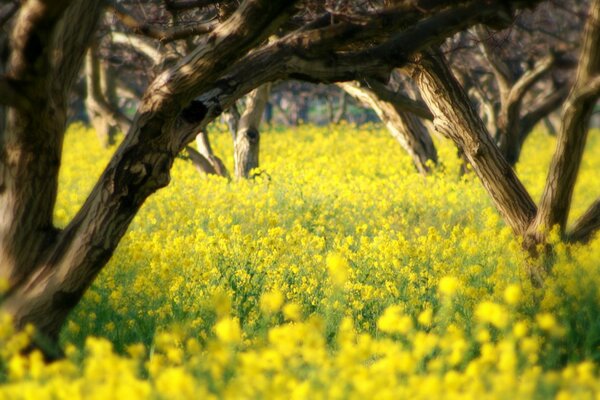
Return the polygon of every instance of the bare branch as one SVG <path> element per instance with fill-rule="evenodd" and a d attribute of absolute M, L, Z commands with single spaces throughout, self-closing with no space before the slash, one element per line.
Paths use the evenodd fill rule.
<path fill-rule="evenodd" d="M 533 68 L 526 71 L 514 84 L 510 89 L 510 92 L 508 98 L 509 102 L 520 103 L 528 90 L 548 72 L 556 64 L 558 55 L 550 54 L 537 62 Z"/>
<path fill-rule="evenodd" d="M 142 36 L 120 32 L 111 32 L 111 38 L 113 43 L 132 47 L 146 57 L 155 64 L 159 63 L 162 57 L 161 52 L 156 47 L 152 41 Z"/>
<path fill-rule="evenodd" d="M 531 109 L 527 111 L 521 119 L 520 126 L 519 140 L 522 145 L 532 130 L 539 122 L 542 119 L 555 110 L 563 104 L 569 92 L 569 87 L 566 85 L 557 90 L 554 90 Z"/>
<path fill-rule="evenodd" d="M 207 23 L 203 22 L 186 26 L 176 27 L 165 29 L 150 25 L 135 18 L 116 2 L 111 2 L 109 7 L 118 19 L 135 33 L 153 38 L 165 43 L 190 37 L 208 33 L 214 30 L 217 25 L 214 23 Z"/>
<path fill-rule="evenodd" d="M 355 84 L 376 90 L 378 96 L 381 100 L 394 103 L 397 107 L 414 114 L 419 117 L 429 120 L 433 120 L 433 116 L 424 102 L 411 99 L 411 98 L 400 92 L 391 90 L 383 83 L 375 79 L 366 79 L 363 81 L 357 81 Z"/>

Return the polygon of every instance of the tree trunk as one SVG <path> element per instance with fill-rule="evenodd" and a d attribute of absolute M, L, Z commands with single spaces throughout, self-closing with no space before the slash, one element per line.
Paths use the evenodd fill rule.
<path fill-rule="evenodd" d="M 332 122 L 335 124 L 339 124 L 344 118 L 346 113 L 347 107 L 347 97 L 345 92 L 341 91 L 339 95 L 338 109 L 337 111 L 333 116 Z"/>
<path fill-rule="evenodd" d="M 85 64 L 85 72 L 87 93 L 86 102 L 87 115 L 103 147 L 107 147 L 114 144 L 117 131 L 116 121 L 111 114 L 111 106 L 107 97 L 107 93 L 110 88 L 114 89 L 114 85 L 108 88 L 107 76 L 107 72 L 96 55 L 94 46 L 92 46 L 86 55 Z"/>
<path fill-rule="evenodd" d="M 197 152 L 190 148 L 187 149 L 192 161 L 199 171 L 206 174 L 215 175 L 228 178 L 229 177 L 229 173 L 221 159 L 214 154 L 206 130 L 202 130 L 196 137 Z"/>
<path fill-rule="evenodd" d="M 380 119 L 386 126 L 392 135 L 400 144 L 411 157 L 416 168 L 421 174 L 428 174 L 431 170 L 431 165 L 437 164 L 437 152 L 428 131 L 418 118 L 413 114 L 407 112 L 394 102 L 382 100 L 382 96 L 377 90 L 376 86 L 368 87 L 359 83 L 353 82 L 346 82 L 338 85 L 350 95 L 374 110 Z"/>
<path fill-rule="evenodd" d="M 248 178 L 251 170 L 257 168 L 259 164 L 260 135 L 259 128 L 266 105 L 268 101 L 271 84 L 266 84 L 251 92 L 246 99 L 246 108 L 241 117 L 235 138 L 234 147 L 235 177 L 239 179 L 242 178 Z"/>
<path fill-rule="evenodd" d="M 505 220 L 517 235 L 523 235 L 536 214 L 536 206 L 526 190 L 502 155 L 500 151 L 487 131 L 484 124 L 473 108 L 468 97 L 440 55 L 422 54 L 415 59 L 416 63 L 411 67 L 413 76 L 426 103 L 434 116 L 434 124 L 437 131 L 449 138 L 461 149 Z"/>

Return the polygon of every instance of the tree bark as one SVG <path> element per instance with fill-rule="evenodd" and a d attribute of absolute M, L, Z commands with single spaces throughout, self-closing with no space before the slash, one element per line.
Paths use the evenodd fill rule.
<path fill-rule="evenodd" d="M 259 164 L 260 136 L 259 128 L 269 97 L 271 86 L 270 84 L 265 84 L 251 92 L 246 99 L 246 107 L 240 119 L 234 143 L 234 152 L 235 176 L 237 179 L 244 178 L 248 178 L 252 169 L 258 168 Z"/>
<path fill-rule="evenodd" d="M 7 107 L 7 124 L 0 141 L 0 277 L 8 280 L 10 285 L 16 285 L 32 273 L 44 249 L 55 241 L 57 233 L 52 220 L 58 185 L 58 176 L 66 118 L 67 95 L 77 75 L 83 59 L 85 48 L 81 48 L 81 43 L 87 43 L 95 28 L 101 7 L 94 2 L 91 6 L 82 0 L 71 2 L 58 2 L 28 1 L 23 3 L 17 16 L 11 39 L 12 51 L 7 70 L 7 74 L 23 94 L 21 107 Z M 33 39 L 41 49 L 31 47 Z M 77 28 L 72 25 L 73 19 L 78 21 Z"/>
<path fill-rule="evenodd" d="M 391 134 L 411 157 L 416 168 L 420 173 L 426 175 L 431 171 L 431 165 L 437 164 L 437 152 L 428 131 L 418 118 L 414 115 L 406 111 L 396 102 L 383 100 L 384 96 L 376 85 L 372 85 L 362 84 L 358 82 L 345 82 L 338 85 L 352 96 L 375 111 L 380 119 L 384 123 Z"/>

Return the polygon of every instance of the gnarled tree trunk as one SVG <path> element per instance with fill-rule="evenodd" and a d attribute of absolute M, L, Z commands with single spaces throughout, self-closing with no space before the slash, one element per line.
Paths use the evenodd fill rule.
<path fill-rule="evenodd" d="M 246 107 L 240 119 L 234 142 L 234 169 L 236 178 L 248 178 L 251 170 L 259 167 L 260 133 L 259 128 L 269 96 L 271 85 L 265 84 L 251 92 L 246 99 Z"/>

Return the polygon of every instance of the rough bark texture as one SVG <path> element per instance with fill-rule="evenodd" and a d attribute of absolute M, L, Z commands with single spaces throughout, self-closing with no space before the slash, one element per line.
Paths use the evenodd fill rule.
<path fill-rule="evenodd" d="M 470 102 L 467 95 L 448 67 L 440 54 L 424 53 L 416 58 L 412 73 L 424 99 L 434 116 L 434 124 L 437 131 L 453 140 L 462 151 L 478 176 L 505 220 L 518 235 L 523 235 L 536 214 L 535 204 L 522 184 L 495 144 Z"/>
<path fill-rule="evenodd" d="M 265 84 L 249 93 L 246 99 L 246 107 L 240 119 L 234 143 L 234 148 L 235 178 L 248 178 L 251 170 L 259 167 L 260 133 L 259 127 L 269 98 L 271 84 Z"/>
<path fill-rule="evenodd" d="M 574 188 L 585 146 L 592 112 L 600 94 L 600 33 L 600 0 L 594 0 L 590 7 L 590 11 L 584 34 L 583 45 L 575 82 L 563 108 L 562 124 L 557 139 L 557 147 L 550 168 L 536 219 L 530 230 L 530 235 L 534 237 L 537 242 L 542 241 L 546 232 L 555 225 L 559 226 L 561 233 L 565 232 L 569 212 Z"/>
<path fill-rule="evenodd" d="M 374 110 L 382 122 L 384 122 L 387 128 L 394 137 L 411 157 L 416 168 L 421 174 L 429 174 L 431 165 L 437 164 L 437 152 L 428 131 L 417 117 L 403 108 L 401 103 L 395 102 L 391 99 L 385 100 L 385 96 L 379 88 L 375 85 L 369 85 L 358 82 L 345 82 L 338 85 L 350 95 Z"/>

